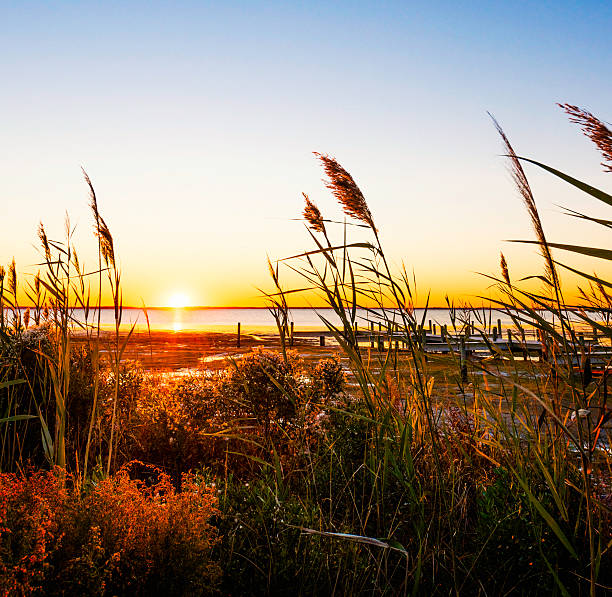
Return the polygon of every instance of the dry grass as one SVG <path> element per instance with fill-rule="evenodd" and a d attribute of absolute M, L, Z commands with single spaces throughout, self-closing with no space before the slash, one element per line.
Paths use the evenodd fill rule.
<path fill-rule="evenodd" d="M 326 183 L 327 187 L 341 204 L 346 214 L 365 223 L 375 231 L 374 221 L 365 199 L 361 191 L 350 174 L 332 157 L 315 152 L 314 154 L 321 162 L 328 179 Z"/>
<path fill-rule="evenodd" d="M 324 221 L 320 211 L 316 205 L 310 200 L 307 194 L 302 193 L 306 204 L 303 213 L 304 218 L 309 224 L 311 229 L 317 232 L 325 233 L 325 228 Z"/>
<path fill-rule="evenodd" d="M 612 131 L 599 119 L 589 112 L 574 105 L 567 104 L 558 104 L 570 117 L 570 121 L 580 125 L 585 135 L 589 137 L 597 147 L 605 159 L 601 164 L 606 172 L 612 172 Z"/>

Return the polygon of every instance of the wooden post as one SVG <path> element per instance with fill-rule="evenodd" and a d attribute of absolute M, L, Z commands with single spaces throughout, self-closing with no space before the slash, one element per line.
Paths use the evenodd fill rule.
<path fill-rule="evenodd" d="M 241 325 L 239 321 L 237 324 L 237 348 L 240 348 L 241 346 Z"/>
<path fill-rule="evenodd" d="M 374 340 L 374 322 L 371 322 L 370 327 L 370 347 L 373 348 L 374 348 L 375 345 Z"/>
<path fill-rule="evenodd" d="M 497 329 L 495 326 L 492 331 L 493 331 L 493 341 L 496 342 L 497 340 L 498 335 L 497 333 Z"/>
<path fill-rule="evenodd" d="M 540 361 L 548 361 L 548 348 L 546 343 L 546 339 L 545 335 L 543 331 L 538 329 L 537 332 L 540 343 Z"/>
<path fill-rule="evenodd" d="M 432 331 L 433 329 L 433 333 L 435 336 L 436 332 L 436 324 L 433 324 Z"/>
<path fill-rule="evenodd" d="M 293 320 L 290 324 L 290 346 L 293 347 L 294 343 L 294 324 Z"/>
<path fill-rule="evenodd" d="M 507 332 L 507 339 L 508 349 L 511 353 L 512 351 L 512 333 L 510 329 L 508 329 Z"/>
<path fill-rule="evenodd" d="M 320 336 L 319 338 L 321 348 L 325 346 L 325 336 Z"/>
<path fill-rule="evenodd" d="M 465 340 L 461 338 L 460 349 L 460 358 L 461 380 L 465 384 L 468 380 L 467 358 L 466 355 Z"/>
<path fill-rule="evenodd" d="M 497 319 L 497 322 L 498 334 L 501 338 L 502 336 L 502 330 L 501 319 Z"/>
<path fill-rule="evenodd" d="M 432 330 L 432 322 L 430 319 L 428 322 L 429 328 L 428 330 L 431 334 Z"/>

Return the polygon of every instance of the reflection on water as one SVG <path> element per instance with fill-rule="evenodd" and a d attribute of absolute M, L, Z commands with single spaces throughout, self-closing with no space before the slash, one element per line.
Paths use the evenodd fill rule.
<path fill-rule="evenodd" d="M 273 317 L 266 308 L 148 308 L 147 312 L 151 330 L 182 332 L 193 331 L 212 331 L 236 334 L 237 324 L 241 323 L 243 333 L 251 334 L 275 332 L 276 326 Z M 338 325 L 340 321 L 331 309 L 290 309 L 290 321 L 294 322 L 296 331 L 320 330 L 326 327 L 320 316 Z M 122 327 L 128 329 L 135 325 L 136 331 L 147 331 L 147 320 L 143 310 L 139 308 L 123 308 Z M 501 311 L 480 310 L 480 323 L 476 323 L 477 327 L 495 325 L 499 318 L 503 329 L 514 327 L 513 320 Z M 436 325 L 447 325 L 451 330 L 452 324 L 448 309 L 432 309 L 428 310 L 424 318 L 426 328 L 430 319 Z M 112 329 L 114 325 L 114 310 L 103 308 L 100 313 L 101 325 L 106 329 Z M 364 329 L 373 318 L 372 314 L 358 308 L 357 317 L 360 329 Z M 72 316 L 81 323 L 84 319 L 83 309 L 75 309 Z M 88 320 L 90 324 L 97 321 L 97 312 L 92 309 L 89 313 Z M 415 309 L 416 320 L 420 322 L 423 318 L 423 309 Z"/>
<path fill-rule="evenodd" d="M 183 317 L 182 318 L 184 309 L 180 308 L 176 308 L 171 311 L 173 311 L 173 315 L 172 330 L 175 332 L 180 332 L 184 330 Z"/>

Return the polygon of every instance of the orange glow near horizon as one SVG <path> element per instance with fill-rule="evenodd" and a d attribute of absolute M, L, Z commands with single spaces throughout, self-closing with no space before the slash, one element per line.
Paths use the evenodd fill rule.
<path fill-rule="evenodd" d="M 177 272 L 176 278 L 165 282 L 166 289 L 170 286 L 170 292 L 159 287 L 159 278 L 142 271 L 129 271 L 122 277 L 123 306 L 138 308 L 144 305 L 151 308 L 163 308 L 175 310 L 179 314 L 183 309 L 200 307 L 207 308 L 266 308 L 266 299 L 257 289 L 272 290 L 268 274 L 263 266 L 249 271 L 236 268 L 231 276 L 216 272 L 199 282 L 191 282 L 187 285 L 181 284 L 181 271 Z M 417 291 L 413 293 L 415 307 L 446 307 L 446 295 L 456 304 L 463 303 L 478 305 L 486 303 L 488 298 L 499 298 L 491 280 L 471 271 L 462 271 L 458 268 L 435 267 L 433 263 L 423 276 L 416 275 Z M 318 308 L 326 306 L 322 295 L 312 291 L 291 293 L 287 298 L 290 306 L 296 308 L 313 307 Z M 539 271 L 538 259 L 510 262 L 513 281 Z M 576 275 L 561 272 L 564 283 L 564 296 L 569 305 L 580 302 L 576 288 L 580 281 Z M 303 287 L 303 282 L 297 274 L 282 271 L 281 285 L 287 290 Z M 473 268 L 495 275 L 497 265 L 495 256 L 488 261 Z M 23 282 L 19 289 L 19 303 L 23 306 L 31 305 Z M 102 294 L 102 306 L 112 307 L 112 297 L 105 283 Z M 533 291 L 538 289 L 538 280 L 518 284 Z M 586 266 L 586 263 L 571 263 L 577 266 Z M 97 293 L 92 285 L 92 296 Z"/>

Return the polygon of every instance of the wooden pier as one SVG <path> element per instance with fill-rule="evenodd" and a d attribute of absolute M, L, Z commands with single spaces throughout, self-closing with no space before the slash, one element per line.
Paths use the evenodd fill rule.
<path fill-rule="evenodd" d="M 407 335 L 396 330 L 368 328 L 354 331 L 354 337 L 359 344 L 367 344 L 371 348 L 382 352 L 393 348 L 400 352 L 407 350 L 410 342 L 419 346 L 427 354 L 445 354 L 454 353 L 466 356 L 502 356 L 511 354 L 522 358 L 545 358 L 547 351 L 532 329 L 524 335 L 515 330 L 506 329 L 503 334 L 500 325 L 494 327 L 491 333 L 470 333 L 472 328 L 467 328 L 465 333 L 449 333 L 446 326 L 437 326 L 441 333 L 437 334 L 427 330 L 419 330 L 418 334 Z M 592 367 L 608 366 L 612 360 L 612 347 L 600 344 L 601 336 L 580 334 L 580 343 L 572 346 L 577 355 L 587 353 Z M 325 346 L 326 339 L 334 339 L 334 333 L 328 330 L 318 330 L 298 331 L 294 330 L 292 338 L 297 339 L 314 340 L 318 339 L 321 346 Z M 576 357 L 574 365 L 581 366 Z"/>

